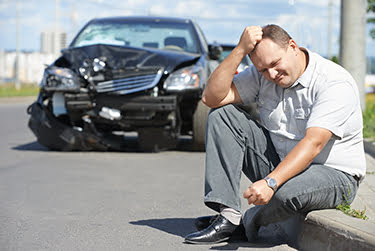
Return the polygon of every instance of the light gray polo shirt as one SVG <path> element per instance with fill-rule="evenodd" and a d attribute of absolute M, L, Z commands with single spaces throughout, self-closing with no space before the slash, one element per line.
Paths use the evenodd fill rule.
<path fill-rule="evenodd" d="M 366 164 L 364 152 L 362 130 L 362 115 L 357 86 L 351 75 L 342 67 L 306 49 L 309 55 L 309 62 L 305 71 L 291 87 L 285 89 L 265 79 L 262 74 L 258 72 L 254 66 L 248 68 L 234 77 L 233 81 L 244 104 L 256 102 L 258 106 L 261 120 L 264 125 L 269 131 L 273 142 L 280 159 L 284 159 L 286 156 L 305 135 L 305 130 L 310 127 L 318 127 L 330 130 L 334 135 L 329 141 L 320 154 L 314 159 L 313 163 L 319 163 L 345 172 L 363 178 L 366 171 Z"/>

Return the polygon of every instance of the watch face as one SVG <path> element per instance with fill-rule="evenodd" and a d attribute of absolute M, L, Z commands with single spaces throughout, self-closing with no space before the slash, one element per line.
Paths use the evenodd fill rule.
<path fill-rule="evenodd" d="M 277 189 L 277 184 L 276 182 L 273 178 L 267 177 L 264 179 L 266 180 L 269 187 L 271 187 L 275 192 Z"/>
<path fill-rule="evenodd" d="M 269 181 L 269 185 L 272 187 L 276 187 L 277 183 L 276 185 L 276 181 L 272 178 L 270 178 Z"/>

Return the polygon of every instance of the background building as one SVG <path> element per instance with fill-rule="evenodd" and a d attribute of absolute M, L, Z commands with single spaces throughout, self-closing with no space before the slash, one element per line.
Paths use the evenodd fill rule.
<path fill-rule="evenodd" d="M 57 30 L 50 29 L 42 32 L 40 36 L 40 52 L 36 51 L 27 52 L 22 50 L 19 54 L 19 72 L 18 78 L 21 83 L 29 83 L 38 84 L 42 78 L 45 67 L 54 62 L 60 54 L 62 49 L 67 48 L 67 36 L 66 32 Z M 16 75 L 16 65 L 17 51 L 7 51 L 0 49 L 0 83 L 10 82 L 14 82 Z"/>
<path fill-rule="evenodd" d="M 67 47 L 67 33 L 63 31 L 46 30 L 41 33 L 41 45 L 40 49 L 41 53 L 48 54 L 53 54 L 58 55 L 62 49 Z"/>
<path fill-rule="evenodd" d="M 30 52 L 21 52 L 19 55 L 19 81 L 22 83 L 38 84 L 42 78 L 45 67 L 50 64 L 56 59 L 55 55 L 50 53 Z M 0 50 L 0 84 L 8 82 L 14 82 L 15 76 L 16 51 L 8 51 Z"/>

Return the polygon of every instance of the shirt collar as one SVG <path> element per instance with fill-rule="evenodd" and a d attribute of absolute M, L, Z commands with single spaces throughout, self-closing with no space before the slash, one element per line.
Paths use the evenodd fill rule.
<path fill-rule="evenodd" d="M 304 87 L 308 87 L 310 84 L 314 71 L 316 60 L 313 54 L 309 50 L 302 47 L 300 47 L 300 49 L 308 54 L 309 59 L 308 64 L 304 72 L 303 73 L 295 82 L 290 88 L 292 88 L 300 84 Z"/>

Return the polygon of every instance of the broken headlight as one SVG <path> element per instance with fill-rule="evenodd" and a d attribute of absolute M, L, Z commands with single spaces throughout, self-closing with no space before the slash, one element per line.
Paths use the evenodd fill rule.
<path fill-rule="evenodd" d="M 71 70 L 66 68 L 56 67 L 50 67 L 46 69 L 45 70 L 44 75 L 40 85 L 41 88 L 47 91 L 63 91 L 78 92 L 80 88 L 80 84 L 76 74 Z"/>
<path fill-rule="evenodd" d="M 200 87 L 201 76 L 203 76 L 203 68 L 200 66 L 193 65 L 193 66 L 186 67 L 178 70 L 174 72 L 168 77 L 164 83 L 164 88 L 168 91 L 180 91 L 185 90 L 196 89 Z"/>

